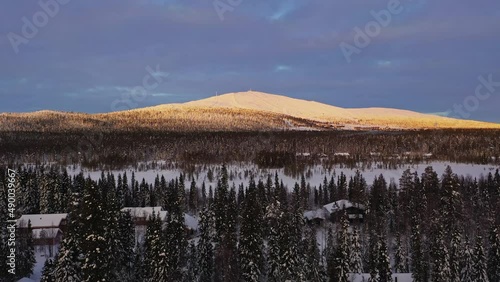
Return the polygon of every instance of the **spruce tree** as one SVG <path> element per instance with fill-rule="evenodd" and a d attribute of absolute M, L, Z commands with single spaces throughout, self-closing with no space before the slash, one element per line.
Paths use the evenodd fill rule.
<path fill-rule="evenodd" d="M 348 282 L 348 275 L 350 271 L 350 243 L 348 231 L 349 225 L 346 213 L 341 217 L 340 228 L 337 235 L 337 246 L 335 252 L 335 274 L 333 280 L 341 282 Z M 332 277 L 329 278 L 332 279 Z"/>
<path fill-rule="evenodd" d="M 321 260 L 320 253 L 318 246 L 316 235 L 316 231 L 312 228 L 307 228 L 306 237 L 304 241 L 305 250 L 304 255 L 305 253 L 305 262 L 304 266 L 305 272 L 305 277 L 307 281 L 323 281 L 323 272 Z"/>
<path fill-rule="evenodd" d="M 241 216 L 241 223 L 239 247 L 239 254 L 241 270 L 241 277 L 244 281 L 255 282 L 260 281 L 262 273 L 263 259 L 263 244 L 262 231 L 260 222 L 261 216 L 261 208 L 258 201 L 256 186 L 254 180 L 251 179 L 245 199 Z"/>
<path fill-rule="evenodd" d="M 198 281 L 198 276 L 199 271 L 198 262 L 199 262 L 198 253 L 195 245 L 193 241 L 191 241 L 187 249 L 187 260 L 186 273 L 183 278 L 183 281 L 186 282 Z"/>
<path fill-rule="evenodd" d="M 134 269 L 133 270 L 133 276 L 135 279 L 135 281 L 146 281 L 149 276 L 145 258 L 145 246 L 144 242 L 138 241 L 135 246 L 133 262 Z"/>
<path fill-rule="evenodd" d="M 362 255 L 362 250 L 360 242 L 358 228 L 354 227 L 353 228 L 353 232 L 351 237 L 350 254 L 350 272 L 353 273 L 359 274 L 363 272 Z"/>
<path fill-rule="evenodd" d="M 452 232 L 452 238 L 450 244 L 450 253 L 449 257 L 450 273 L 449 281 L 452 282 L 460 282 L 460 274 L 461 270 L 460 263 L 462 256 L 462 244 L 461 233 L 456 230 Z"/>
<path fill-rule="evenodd" d="M 451 275 L 450 270 L 449 259 L 449 255 L 447 245 L 444 240 L 444 233 L 441 228 L 441 225 L 434 236 L 433 244 L 431 250 L 432 264 L 432 281 L 439 282 L 444 282 L 449 281 Z"/>
<path fill-rule="evenodd" d="M 82 201 L 81 224 L 83 240 L 80 247 L 85 257 L 82 266 L 82 281 L 108 281 L 115 280 L 114 263 L 111 259 L 113 253 L 110 247 L 115 243 L 109 241 L 109 226 L 114 224 L 109 213 L 111 212 L 107 207 L 102 191 L 99 190 L 95 182 L 90 179 L 86 179 L 84 194 Z"/>
<path fill-rule="evenodd" d="M 394 254 L 394 272 L 397 273 L 404 273 L 408 272 L 408 267 L 406 264 L 407 259 L 406 258 L 406 254 L 403 248 L 402 242 L 401 240 L 401 236 L 399 232 L 396 233 L 396 238 Z"/>
<path fill-rule="evenodd" d="M 283 281 L 283 274 L 284 270 L 282 268 L 282 252 L 280 243 L 280 239 L 282 238 L 281 222 L 282 222 L 284 215 L 279 200 L 274 200 L 276 201 L 270 203 L 266 208 L 265 218 L 268 222 L 269 229 L 268 242 L 267 256 L 268 260 L 268 280 L 274 282 Z"/>
<path fill-rule="evenodd" d="M 215 270 L 216 280 L 232 282 L 238 280 L 239 271 L 238 267 L 237 246 L 238 241 L 237 234 L 238 212 L 235 187 L 233 187 L 229 192 L 227 199 L 225 210 L 225 221 L 223 225 L 224 227 L 220 234 L 221 238 L 215 247 Z"/>
<path fill-rule="evenodd" d="M 53 261 L 51 258 L 47 258 L 44 264 L 44 265 L 40 282 L 55 282 L 55 272 L 54 274 L 55 266 Z"/>
<path fill-rule="evenodd" d="M 477 282 L 481 281 L 482 282 L 488 282 L 489 280 L 487 274 L 486 259 L 482 243 L 482 238 L 479 234 L 476 238 L 476 245 L 474 249 L 473 260 L 473 281 Z"/>
<path fill-rule="evenodd" d="M 33 238 L 31 225 L 31 221 L 28 221 L 26 226 L 22 230 L 21 228 L 22 232 L 19 232 L 16 238 L 16 275 L 20 278 L 25 277 L 29 277 L 33 273 L 33 269 L 36 262 L 35 257 L 34 243 Z"/>
<path fill-rule="evenodd" d="M 169 268 L 168 261 L 168 255 L 166 249 L 166 243 L 163 236 L 162 221 L 157 213 L 153 213 L 148 220 L 148 224 L 145 237 L 145 253 L 144 262 L 146 270 L 145 277 L 145 281 L 168 281 L 168 272 Z"/>
<path fill-rule="evenodd" d="M 129 212 L 121 212 L 119 216 L 118 222 L 119 246 L 118 251 L 115 256 L 115 260 L 117 261 L 117 275 L 120 281 L 128 281 L 132 282 L 135 281 L 134 272 L 134 263 L 135 255 L 134 251 L 135 245 L 135 228 L 131 216 Z"/>
<path fill-rule="evenodd" d="M 379 278 L 378 282 L 391 282 L 392 280 L 392 274 L 390 266 L 390 258 L 388 252 L 387 244 L 385 239 L 383 236 L 379 236 L 380 243 L 379 244 L 378 265 L 378 272 Z"/>
<path fill-rule="evenodd" d="M 499 230 L 497 226 L 491 228 L 489 236 L 490 250 L 489 248 L 488 256 L 487 271 L 489 280 L 493 282 L 494 281 L 500 281 L 500 237 Z M 498 174 L 498 169 L 497 172 Z"/>
<path fill-rule="evenodd" d="M 63 238 L 55 264 L 54 277 L 56 282 L 77 282 L 82 281 L 81 274 L 81 267 L 83 256 L 81 248 L 82 237 L 80 228 L 81 224 L 80 215 L 80 201 L 79 203 L 80 193 L 74 192 L 72 196 L 73 201 L 71 201 L 70 211 L 68 215 L 67 222 L 66 231 Z"/>
<path fill-rule="evenodd" d="M 368 268 L 370 276 L 371 281 L 377 281 L 377 280 L 379 276 L 380 254 L 380 241 L 377 234 L 372 230 L 370 234 L 369 245 L 369 263 Z"/>
<path fill-rule="evenodd" d="M 212 282 L 214 273 L 214 266 L 213 235 L 214 231 L 213 224 L 213 214 L 207 207 L 200 213 L 200 238 L 198 242 L 197 249 L 198 256 L 199 280 L 201 282 Z"/>
<path fill-rule="evenodd" d="M 196 213 L 198 209 L 199 196 L 198 195 L 198 189 L 196 185 L 196 181 L 192 178 L 188 196 L 188 209 L 191 214 L 196 214 Z"/>
<path fill-rule="evenodd" d="M 335 245 L 334 241 L 335 241 L 332 229 L 330 227 L 327 232 L 327 241 L 326 246 L 324 251 L 324 255 L 326 262 L 326 267 L 328 279 L 328 281 L 333 282 L 335 282 L 335 271 L 336 267 L 335 250 Z"/>
<path fill-rule="evenodd" d="M 167 205 L 167 213 L 166 228 L 164 232 L 164 239 L 166 243 L 166 251 L 168 263 L 168 279 L 171 281 L 181 281 L 185 264 L 185 257 L 187 245 L 185 230 L 183 209 L 184 205 L 184 194 L 185 190 L 184 185 L 184 178 L 181 173 L 180 177 L 169 185 L 169 191 L 170 191 Z"/>
<path fill-rule="evenodd" d="M 464 249 L 461 262 L 462 268 L 460 277 L 460 281 L 463 282 L 475 282 L 474 277 L 474 258 L 473 260 L 474 255 L 469 243 L 468 237 L 466 236 L 465 235 Z"/>

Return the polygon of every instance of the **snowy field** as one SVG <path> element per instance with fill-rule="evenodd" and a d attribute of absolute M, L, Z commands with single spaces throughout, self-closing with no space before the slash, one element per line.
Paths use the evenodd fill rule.
<path fill-rule="evenodd" d="M 432 166 L 439 175 L 443 174 L 446 167 L 450 165 L 453 171 L 459 175 L 467 175 L 478 178 L 482 175 L 486 175 L 491 172 L 494 173 L 496 169 L 500 169 L 498 166 L 486 165 L 478 165 L 459 163 L 435 162 L 418 164 L 409 164 L 397 169 L 386 169 L 376 168 L 376 165 L 369 169 L 360 170 L 369 185 L 371 184 L 374 178 L 382 174 L 388 181 L 393 180 L 397 183 L 402 174 L 406 169 L 410 169 L 412 172 L 423 173 L 426 167 Z M 273 182 L 275 173 L 279 176 L 288 187 L 292 188 L 295 183 L 300 181 L 300 177 L 294 177 L 285 174 L 284 169 L 259 169 L 255 164 L 243 164 L 231 164 L 227 166 L 229 174 L 232 174 L 232 179 L 228 182 L 233 183 L 237 186 L 242 183 L 247 184 L 250 179 L 250 175 L 254 175 L 256 180 L 260 179 L 265 181 L 270 174 L 273 178 Z M 137 181 L 141 182 L 143 178 L 149 183 L 153 183 L 157 175 L 166 177 L 167 181 L 179 176 L 183 171 L 179 169 L 170 169 L 166 170 L 156 169 L 136 170 L 132 167 L 128 169 L 112 171 L 117 178 L 118 173 L 122 174 L 126 171 L 129 182 L 133 171 Z M 357 169 L 354 169 L 337 166 L 328 171 L 322 167 L 318 165 L 305 170 L 304 175 L 307 175 L 306 180 L 313 187 L 323 183 L 324 177 L 338 176 L 342 172 L 349 178 L 355 174 Z M 217 181 L 217 173 L 219 166 L 213 166 L 211 167 L 199 166 L 193 176 L 198 186 L 204 181 L 207 187 L 216 185 Z M 35 266 L 33 275 L 29 279 L 19 280 L 26 282 L 39 281 L 46 256 L 37 251 L 36 256 L 37 262 Z M 101 175 L 101 171 L 82 170 L 78 167 L 74 168 L 70 166 L 66 168 L 71 176 L 82 172 L 96 181 Z M 317 230 L 317 238 L 321 249 L 323 249 L 326 239 L 325 232 L 323 228 Z M 350 281 L 357 282 L 368 281 L 369 274 L 352 274 Z M 394 274 L 394 281 L 403 282 L 412 281 L 411 274 Z M 210 167 L 213 171 L 214 178 L 209 182 L 208 171 Z M 191 180 L 189 176 L 186 179 L 186 187 L 189 187 Z"/>
<path fill-rule="evenodd" d="M 494 173 L 496 169 L 500 169 L 500 166 L 458 163 L 440 162 L 428 162 L 430 163 L 410 164 L 406 165 L 397 169 L 387 169 L 377 168 L 374 164 L 371 169 L 359 169 L 368 184 L 371 184 L 374 178 L 382 174 L 388 182 L 393 179 L 397 184 L 402 174 L 406 169 L 410 169 L 412 172 L 416 171 L 419 175 L 424 172 L 426 167 L 432 166 L 440 177 L 448 165 L 452 168 L 453 172 L 459 175 L 470 176 L 478 178 L 489 173 Z M 229 174 L 233 173 L 234 178 L 229 181 L 232 186 L 232 182 L 237 186 L 242 183 L 247 184 L 250 178 L 249 176 L 245 177 L 244 172 L 248 170 L 249 174 L 254 175 L 256 180 L 262 179 L 264 182 L 270 174 L 274 178 L 275 172 L 291 190 L 296 182 L 300 183 L 300 176 L 294 177 L 287 175 L 283 169 L 259 169 L 255 164 L 231 164 L 227 166 Z M 312 187 L 317 186 L 322 183 L 325 175 L 329 180 L 331 176 L 338 176 L 341 172 L 345 174 L 348 179 L 356 173 L 357 169 L 354 169 L 337 166 L 330 170 L 326 170 L 323 166 L 318 165 L 310 168 L 310 174 L 308 175 L 305 170 L 306 180 Z M 182 170 L 178 169 L 163 170 L 157 169 L 152 169 L 141 171 L 137 171 L 131 168 L 124 170 L 112 171 L 117 178 L 118 172 L 122 174 L 126 171 L 129 182 L 133 171 L 135 174 L 135 179 L 141 182 L 143 178 L 150 183 L 154 183 L 154 180 L 157 175 L 165 177 L 167 181 L 179 176 Z M 208 189 L 209 185 L 215 186 L 217 181 L 215 176 L 210 182 L 207 176 L 208 169 L 200 169 L 199 173 L 193 175 L 197 185 L 201 185 L 204 181 Z M 83 171 L 84 175 L 96 180 L 101 176 L 101 171 L 95 171 L 83 170 L 78 167 L 68 167 L 68 174 L 74 175 Z M 186 187 L 189 187 L 191 180 L 189 176 L 186 179 Z M 212 169 L 217 169 L 219 166 L 213 166 Z"/>

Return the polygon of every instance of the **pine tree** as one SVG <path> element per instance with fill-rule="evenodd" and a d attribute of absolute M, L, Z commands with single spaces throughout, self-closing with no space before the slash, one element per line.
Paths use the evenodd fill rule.
<path fill-rule="evenodd" d="M 133 276 L 135 279 L 135 281 L 146 281 L 149 276 L 148 270 L 145 261 L 145 247 L 143 242 L 138 241 L 137 243 L 136 241 L 136 246 L 134 252 L 133 265 L 134 267 L 133 272 Z"/>
<path fill-rule="evenodd" d="M 55 266 L 53 261 L 51 258 L 47 258 L 44 264 L 44 265 L 40 282 L 55 282 L 55 272 L 54 274 Z"/>
<path fill-rule="evenodd" d="M 282 259 L 281 255 L 282 253 L 280 242 L 280 238 L 282 237 L 281 223 L 284 215 L 279 201 L 275 200 L 266 207 L 265 217 L 268 222 L 269 229 L 268 242 L 268 249 L 267 253 L 268 261 L 268 280 L 274 282 L 279 281 L 283 281 Z"/>
<path fill-rule="evenodd" d="M 262 232 L 260 223 L 261 215 L 261 208 L 258 201 L 256 187 L 254 180 L 251 179 L 246 195 L 241 217 L 241 223 L 239 249 L 239 254 L 241 270 L 241 276 L 244 281 L 255 282 L 260 281 L 262 273 L 263 257 L 263 243 Z"/>
<path fill-rule="evenodd" d="M 167 207 L 167 213 L 166 228 L 164 232 L 164 239 L 166 242 L 166 256 L 168 267 L 167 271 L 168 273 L 167 279 L 171 281 L 182 281 L 182 270 L 185 265 L 185 257 L 187 245 L 185 231 L 183 206 L 184 208 L 184 194 L 185 190 L 184 183 L 184 178 L 181 173 L 180 177 L 169 185 L 169 191 Z"/>
<path fill-rule="evenodd" d="M 462 269 L 460 277 L 460 281 L 463 282 L 475 282 L 474 277 L 474 269 L 473 252 L 471 248 L 470 247 L 469 241 L 467 236 L 465 236 L 464 248 L 461 266 L 462 264 Z"/>
<path fill-rule="evenodd" d="M 148 220 L 148 224 L 145 237 L 145 253 L 144 262 L 146 270 L 145 281 L 168 281 L 168 272 L 169 268 L 168 261 L 168 255 L 166 251 L 166 243 L 163 236 L 162 221 L 157 213 L 153 213 Z"/>
<path fill-rule="evenodd" d="M 78 175 L 75 179 L 71 199 L 70 211 L 66 220 L 66 230 L 55 263 L 54 276 L 55 282 L 78 282 L 82 281 L 81 274 L 81 264 L 83 257 L 82 251 L 80 247 L 82 239 L 81 233 L 80 206 L 80 196 L 79 192 L 80 190 L 79 185 L 83 185 L 84 180 L 82 175 Z"/>
<path fill-rule="evenodd" d="M 378 282 L 391 282 L 392 280 L 392 274 L 390 266 L 390 258 L 388 252 L 388 250 L 385 238 L 382 237 L 384 236 L 379 236 L 380 243 L 379 244 L 378 267 L 378 272 L 379 278 Z"/>
<path fill-rule="evenodd" d="M 488 254 L 488 267 L 487 271 L 489 280 L 493 282 L 494 281 L 500 281 L 500 237 L 499 230 L 497 226 L 491 228 L 489 238 L 490 248 Z M 498 174 L 498 169 L 497 172 Z"/>
<path fill-rule="evenodd" d="M 462 256 L 462 246 L 461 233 L 456 230 L 452 232 L 452 238 L 450 244 L 450 253 L 449 257 L 450 273 L 449 281 L 452 282 L 460 282 L 460 272 L 461 270 L 460 263 Z"/>
<path fill-rule="evenodd" d="M 80 247 L 85 257 L 81 268 L 83 281 L 110 281 L 115 280 L 114 262 L 111 258 L 113 254 L 111 246 L 114 246 L 114 241 L 109 241 L 110 231 L 110 225 L 114 226 L 116 222 L 110 217 L 110 211 L 107 207 L 106 199 L 104 197 L 105 193 L 99 190 L 95 182 L 88 178 L 85 183 L 84 195 L 82 201 L 81 224 L 83 239 Z"/>
<path fill-rule="evenodd" d="M 33 273 L 33 269 L 36 262 L 35 257 L 33 236 L 32 235 L 31 221 L 28 221 L 27 226 L 16 238 L 16 275 L 19 277 L 28 277 Z"/>
<path fill-rule="evenodd" d="M 351 237 L 350 256 L 350 272 L 359 274 L 363 272 L 362 255 L 362 250 L 360 242 L 358 229 L 355 227 L 353 227 L 353 232 Z"/>
<path fill-rule="evenodd" d="M 348 282 L 348 275 L 350 271 L 350 254 L 349 250 L 350 244 L 348 230 L 349 225 L 346 213 L 341 217 L 340 228 L 337 235 L 337 247 L 335 251 L 335 274 L 333 278 L 334 281 L 344 282 Z M 332 279 L 332 277 L 329 278 Z"/>
<path fill-rule="evenodd" d="M 189 244 L 187 251 L 187 266 L 186 273 L 184 276 L 183 281 L 185 282 L 189 282 L 198 281 L 198 277 L 199 269 L 198 265 L 199 259 L 197 250 L 195 245 L 193 241 L 192 240 Z"/>
<path fill-rule="evenodd" d="M 476 238 L 476 245 L 474 250 L 473 259 L 473 281 L 477 282 L 481 281 L 482 282 L 489 282 L 486 270 L 486 260 L 483 247 L 482 244 L 482 238 L 479 234 Z"/>
<path fill-rule="evenodd" d="M 81 277 L 80 262 L 79 250 L 74 239 L 65 237 L 63 240 L 59 253 L 57 262 L 55 268 L 55 272 L 54 274 L 56 282 L 73 282 L 82 281 L 80 277 Z"/>
<path fill-rule="evenodd" d="M 26 187 L 26 194 L 22 197 L 24 197 L 25 206 L 23 214 L 36 214 L 40 213 L 40 195 L 39 186 L 35 171 L 34 173 L 30 167 L 27 172 Z"/>
<path fill-rule="evenodd" d="M 117 275 L 120 281 L 135 281 L 134 272 L 134 263 L 135 255 L 134 251 L 135 245 L 135 228 L 131 216 L 129 212 L 121 213 L 118 220 L 119 247 L 115 259 L 117 262 Z"/>
<path fill-rule="evenodd" d="M 117 181 L 116 194 L 117 204 L 120 209 L 123 209 L 121 208 L 125 207 L 126 201 L 126 196 L 128 191 L 125 190 L 125 186 L 123 182 L 126 178 L 125 173 L 124 175 L 124 179 L 122 179 L 121 174 L 118 174 Z"/>
<path fill-rule="evenodd" d="M 394 272 L 397 273 L 404 273 L 408 272 L 408 267 L 406 264 L 406 255 L 403 249 L 402 243 L 401 240 L 401 236 L 399 232 L 397 232 L 396 235 L 396 242 L 394 253 Z"/>
<path fill-rule="evenodd" d="M 334 237 L 332 229 L 330 227 L 327 232 L 327 241 L 326 246 L 324 252 L 324 256 L 326 261 L 326 265 L 327 275 L 329 277 L 329 281 L 331 282 L 335 282 L 335 272 L 336 266 Z"/>
<path fill-rule="evenodd" d="M 196 181 L 192 178 L 188 196 L 188 207 L 189 211 L 191 214 L 195 214 L 198 208 L 198 201 L 199 203 L 198 194 L 198 189 L 196 186 Z"/>
<path fill-rule="evenodd" d="M 220 235 L 221 237 L 215 248 L 215 272 L 216 280 L 232 282 L 237 280 L 239 275 L 237 251 L 237 244 L 238 240 L 237 235 L 237 222 L 238 212 L 235 187 L 233 187 L 229 192 L 225 206 L 225 221 L 223 224 L 223 229 Z"/>
<path fill-rule="evenodd" d="M 412 277 L 415 282 L 426 282 L 426 265 L 424 261 L 424 244 L 421 232 L 422 229 L 420 221 L 420 218 L 418 214 L 414 214 L 412 217 L 411 234 L 411 265 Z"/>
<path fill-rule="evenodd" d="M 54 213 L 56 209 L 55 206 L 55 202 L 56 192 L 58 188 L 57 176 L 53 170 L 48 174 L 44 174 L 41 176 L 40 187 L 40 213 Z"/>
<path fill-rule="evenodd" d="M 212 221 L 213 221 L 213 214 L 207 207 L 200 213 L 200 239 L 198 243 L 197 248 L 199 263 L 198 261 L 199 273 L 199 282 L 213 282 L 214 267 L 214 263 L 213 238 L 213 233 L 214 233 Z"/>
<path fill-rule="evenodd" d="M 379 275 L 380 255 L 380 240 L 378 239 L 378 235 L 372 230 L 370 234 L 369 245 L 369 263 L 368 268 L 370 275 L 370 281 L 377 281 Z"/>
<path fill-rule="evenodd" d="M 312 228 L 308 228 L 306 233 L 306 237 L 304 241 L 304 245 L 306 246 L 305 251 L 305 262 L 304 266 L 305 272 L 305 277 L 307 281 L 323 281 L 323 272 L 321 260 L 315 230 Z"/>
<path fill-rule="evenodd" d="M 444 233 L 440 225 L 439 228 L 434 236 L 434 239 L 431 251 L 432 261 L 432 281 L 438 282 L 442 282 L 449 281 L 451 274 L 450 272 L 449 257 L 447 246 L 444 240 Z"/>

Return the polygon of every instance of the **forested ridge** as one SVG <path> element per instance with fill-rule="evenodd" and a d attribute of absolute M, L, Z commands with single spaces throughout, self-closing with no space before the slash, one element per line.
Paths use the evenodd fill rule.
<path fill-rule="evenodd" d="M 42 281 L 318 281 L 348 281 L 348 273 L 369 273 L 375 281 L 389 281 L 391 273 L 411 272 L 415 281 L 500 281 L 500 175 L 498 171 L 474 178 L 457 175 L 449 168 L 440 176 L 430 166 L 420 176 L 407 169 L 397 182 L 385 180 L 382 175 L 367 181 L 359 171 L 349 179 L 343 174 L 325 178 L 321 185 L 311 187 L 305 176 L 292 187 L 286 187 L 278 174 L 264 179 L 253 179 L 238 186 L 230 185 L 230 176 L 225 166 L 218 170 L 216 186 L 199 184 L 182 174 L 172 180 L 158 175 L 152 184 L 136 178 L 134 174 L 102 172 L 100 179 L 93 180 L 82 174 L 71 176 L 63 169 L 30 166 L 17 168 L 19 185 L 16 195 L 18 213 L 69 213 L 68 225 L 60 251 L 54 259 L 46 262 Z M 367 206 L 364 223 L 350 224 L 344 215 L 335 223 L 326 222 L 321 226 L 306 224 L 302 213 L 343 198 Z M 130 214 L 119 212 L 124 206 L 162 206 L 169 214 L 164 228 L 156 215 L 149 219 L 145 241 L 135 242 L 133 224 Z M 33 254 L 32 239 L 28 233 L 20 238 L 20 254 L 26 263 L 19 277 L 29 274 Z M 184 233 L 182 217 L 185 212 L 200 218 L 199 237 L 194 241 Z M 0 169 L 0 210 L 6 210 L 6 169 Z M 6 277 L 6 263 L 1 262 L 1 277 Z M 325 235 L 324 243 L 316 239 L 317 231 Z M 0 258 L 6 258 L 2 247 Z M 2 211 L 2 222 L 6 215 Z M 5 244 L 5 234 L 1 238 Z"/>
<path fill-rule="evenodd" d="M 370 163 L 374 161 L 381 162 L 392 168 L 400 164 L 435 160 L 457 162 L 484 164 L 489 163 L 498 164 L 500 160 L 500 130 L 431 130 L 375 132 L 340 131 L 318 132 L 271 132 L 267 131 L 247 132 L 181 132 L 140 130 L 128 132 L 98 132 L 91 130 L 84 131 L 50 132 L 41 134 L 37 132 L 0 132 L 0 164 L 56 162 L 66 164 L 80 164 L 86 167 L 104 169 L 112 167 L 117 168 L 132 165 L 142 161 L 166 160 L 188 165 L 197 163 L 250 162 L 274 166 L 299 166 L 312 163 L 327 165 L 338 163 L 353 166 L 361 162 Z M 287 161 L 280 163 L 273 163 L 273 155 L 280 156 Z"/>

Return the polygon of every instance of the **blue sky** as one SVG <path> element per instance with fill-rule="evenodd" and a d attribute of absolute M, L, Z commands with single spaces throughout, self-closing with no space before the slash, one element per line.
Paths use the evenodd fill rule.
<path fill-rule="evenodd" d="M 144 98 L 134 100 L 134 107 L 189 101 L 212 96 L 216 93 L 255 90 L 322 102 L 343 107 L 394 107 L 429 113 L 443 113 L 458 105 L 474 101 L 475 90 L 480 83 L 478 77 L 482 76 L 500 84 L 500 2 L 492 0 L 465 1 L 395 0 L 386 1 L 250 0 L 110 0 L 100 1 L 54 0 L 26 1 L 2 0 L 0 12 L 0 112 L 22 112 L 46 109 L 87 112 L 110 112 L 114 101 L 130 96 L 134 88 L 142 86 L 146 76 L 151 75 L 145 68 L 153 69 L 162 81 L 146 91 Z M 469 107 L 470 118 L 489 121 L 500 122 L 500 86 L 495 86 L 488 97 Z M 365 46 L 355 45 L 356 28 L 365 32 L 370 22 L 378 24 L 381 29 L 369 36 L 370 43 Z M 347 61 L 341 47 L 344 43 L 360 51 L 352 54 Z M 390 14 L 390 20 L 384 24 L 374 18 L 374 13 Z M 390 5 L 398 5 L 397 13 L 389 9 Z M 37 31 L 30 30 L 26 22 L 33 25 Z"/>

